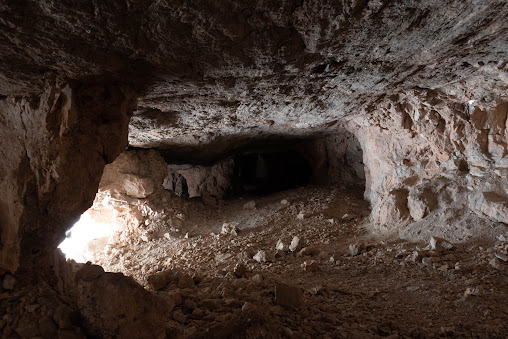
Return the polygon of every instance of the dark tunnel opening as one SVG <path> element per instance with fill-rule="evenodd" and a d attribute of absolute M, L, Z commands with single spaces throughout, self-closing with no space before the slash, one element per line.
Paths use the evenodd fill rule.
<path fill-rule="evenodd" d="M 345 130 L 332 134 L 304 138 L 264 139 L 251 140 L 240 147 L 225 154 L 222 158 L 216 157 L 214 161 L 205 163 L 178 158 L 175 153 L 161 152 L 168 164 L 168 173 L 163 186 L 182 198 L 196 198 L 206 196 L 217 198 L 233 198 L 244 195 L 264 195 L 309 185 L 326 186 L 354 186 L 364 189 L 366 180 L 362 148 L 356 136 Z"/>
<path fill-rule="evenodd" d="M 234 157 L 234 169 L 232 181 L 234 195 L 250 194 L 263 195 L 286 190 L 298 187 L 305 186 L 310 183 L 312 172 L 311 166 L 303 156 L 297 150 L 288 150 L 284 151 L 260 152 L 255 152 L 238 155 Z"/>

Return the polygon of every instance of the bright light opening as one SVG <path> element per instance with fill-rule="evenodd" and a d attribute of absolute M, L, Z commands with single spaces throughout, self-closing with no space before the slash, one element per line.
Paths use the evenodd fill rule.
<path fill-rule="evenodd" d="M 67 233 L 67 237 L 59 246 L 59 247 L 65 255 L 67 259 L 72 259 L 78 262 L 82 262 L 93 261 L 94 252 L 103 250 L 107 243 L 110 237 L 114 232 L 114 228 L 112 223 L 101 223 L 94 219 L 89 211 L 86 211 Z"/>

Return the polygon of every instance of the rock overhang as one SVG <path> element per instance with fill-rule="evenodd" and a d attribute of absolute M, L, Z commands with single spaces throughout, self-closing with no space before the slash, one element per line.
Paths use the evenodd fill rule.
<path fill-rule="evenodd" d="M 0 95 L 33 95 L 41 92 L 45 76 L 57 76 L 79 81 L 98 79 L 121 82 L 138 89 L 140 106 L 131 123 L 130 144 L 136 147 L 161 147 L 179 144 L 205 145 L 220 137 L 248 133 L 264 135 L 328 130 L 335 120 L 372 111 L 368 108 L 390 95 L 416 88 L 440 88 L 464 101 L 483 98 L 500 86 L 506 86 L 506 58 L 508 51 L 505 41 L 507 7 L 505 1 L 457 1 L 416 3 L 399 1 L 284 1 L 276 6 L 264 1 L 225 1 L 213 2 L 123 1 L 117 0 L 106 3 L 77 3 L 72 8 L 45 1 L 20 3 L 6 1 L 1 6 L 3 46 L 0 85 Z"/>

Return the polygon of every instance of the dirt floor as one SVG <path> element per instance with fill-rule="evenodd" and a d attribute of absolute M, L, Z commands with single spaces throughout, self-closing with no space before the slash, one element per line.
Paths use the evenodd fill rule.
<path fill-rule="evenodd" d="M 206 204 L 199 201 L 188 201 L 163 213 L 152 213 L 141 239 L 114 242 L 94 261 L 108 271 L 117 271 L 133 277 L 144 286 L 165 297 L 173 307 L 167 321 L 168 337 L 268 337 L 317 338 L 356 337 L 361 338 L 385 336 L 400 337 L 453 337 L 507 338 L 508 303 L 507 256 L 508 244 L 503 237 L 473 243 L 453 244 L 437 238 L 435 243 L 412 243 L 392 237 L 375 235 L 368 222 L 369 206 L 363 199 L 361 189 L 311 187 L 276 193 L 269 196 L 228 200 Z"/>

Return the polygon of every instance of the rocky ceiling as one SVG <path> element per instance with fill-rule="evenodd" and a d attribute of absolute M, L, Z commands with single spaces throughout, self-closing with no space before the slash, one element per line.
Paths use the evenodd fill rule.
<path fill-rule="evenodd" d="M 47 79 L 56 78 L 83 83 L 119 83 L 130 86 L 139 94 L 138 105 L 129 127 L 129 145 L 136 147 L 153 147 L 169 149 L 176 153 L 198 149 L 218 153 L 226 149 L 229 142 L 276 135 L 301 136 L 331 130 L 350 116 L 372 111 L 375 104 L 397 93 L 414 89 L 439 89 L 461 101 L 478 100 L 506 90 L 508 82 L 508 6 L 505 0 L 445 0 L 435 1 L 389 0 L 357 0 L 211 1 L 147 0 L 78 1 L 28 0 L 0 0 L 0 96 L 39 96 Z"/>

